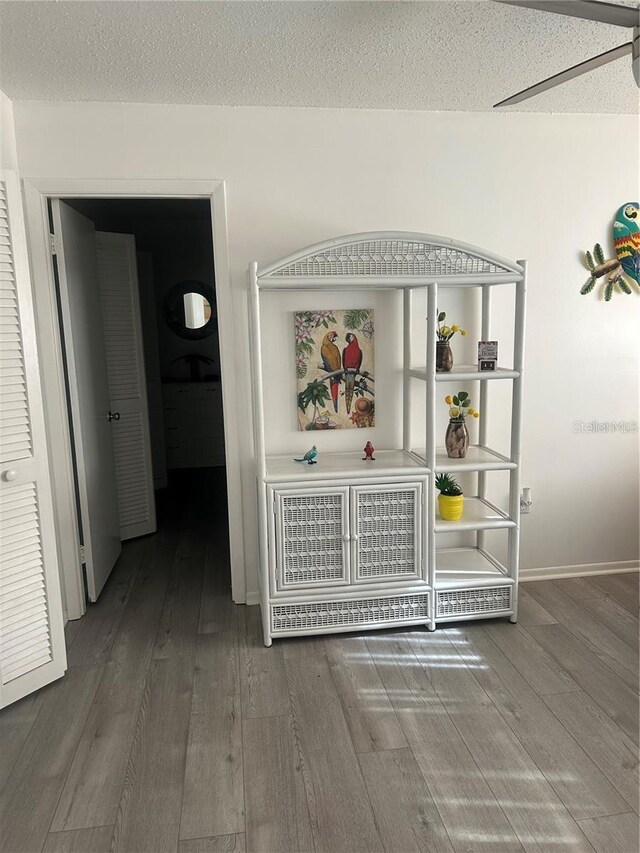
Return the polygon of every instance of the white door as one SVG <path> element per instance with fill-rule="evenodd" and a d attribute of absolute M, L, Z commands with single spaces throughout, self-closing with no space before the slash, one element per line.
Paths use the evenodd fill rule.
<path fill-rule="evenodd" d="M 91 601 L 96 601 L 120 553 L 121 545 L 109 396 L 102 315 L 98 278 L 95 230 L 93 222 L 57 199 L 53 199 L 52 205 L 62 321 L 64 334 L 72 427 L 75 453 L 81 528 L 88 594 Z"/>
<path fill-rule="evenodd" d="M 98 278 L 103 322 L 109 395 L 109 409 L 118 416 L 112 422 L 112 429 L 121 540 L 152 533 L 156 530 L 155 499 L 141 319 L 136 257 L 135 238 L 127 234 L 96 232 Z"/>
<path fill-rule="evenodd" d="M 3 172 L 0 181 L 0 599 L 0 707 L 4 707 L 63 675 L 66 669 L 66 659 L 60 586 L 35 334 L 35 326 L 19 183 L 16 174 Z"/>
<path fill-rule="evenodd" d="M 141 313 L 141 322 L 144 344 L 145 370 L 153 472 L 155 489 L 165 488 L 167 484 L 167 471 L 164 427 L 162 386 L 157 327 L 156 297 L 155 293 L 152 257 L 150 252 L 136 252 Z"/>

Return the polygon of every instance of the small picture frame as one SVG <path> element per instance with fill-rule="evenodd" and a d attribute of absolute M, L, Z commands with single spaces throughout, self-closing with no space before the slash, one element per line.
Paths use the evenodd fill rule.
<path fill-rule="evenodd" d="M 497 366 L 498 350 L 498 341 L 478 341 L 478 369 L 480 372 L 495 371 Z"/>

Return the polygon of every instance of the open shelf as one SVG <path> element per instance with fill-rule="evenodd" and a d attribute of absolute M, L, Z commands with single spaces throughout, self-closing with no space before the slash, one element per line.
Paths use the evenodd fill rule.
<path fill-rule="evenodd" d="M 315 479 L 322 480 L 333 475 L 337 477 L 375 478 L 429 473 L 424 465 L 412 455 L 401 450 L 375 450 L 375 461 L 363 461 L 363 452 L 319 453 L 317 457 L 317 464 L 311 465 L 294 461 L 293 456 L 302 457 L 303 453 L 284 456 L 267 456 L 266 461 L 266 482 L 274 483 L 299 481 L 309 483 Z"/>
<path fill-rule="evenodd" d="M 490 470 L 504 470 L 513 469 L 518 466 L 507 457 L 486 447 L 478 445 L 474 445 L 469 447 L 466 457 L 462 459 L 450 458 L 447 454 L 446 449 L 442 447 L 436 449 L 436 472 L 448 471 L 455 472 Z"/>
<path fill-rule="evenodd" d="M 464 509 L 462 518 L 456 521 L 447 521 L 442 519 L 438 513 L 436 518 L 435 529 L 437 533 L 470 530 L 497 529 L 515 527 L 516 523 L 504 512 L 486 500 L 479 497 L 464 497 Z"/>
<path fill-rule="evenodd" d="M 436 568 L 435 585 L 436 589 L 448 589 L 467 588 L 471 586 L 491 586 L 497 583 L 504 584 L 512 584 L 513 580 L 509 578 L 506 569 L 496 560 L 487 553 L 477 548 L 465 547 L 439 550 L 436 553 Z"/>
<path fill-rule="evenodd" d="M 435 472 L 463 472 L 489 470 L 505 470 L 514 469 L 518 466 L 507 457 L 487 447 L 472 444 L 468 449 L 466 457 L 462 459 L 449 458 L 444 447 L 436 448 L 436 459 Z M 413 455 L 419 460 L 426 464 L 426 451 L 423 447 L 412 451 Z"/>
<path fill-rule="evenodd" d="M 454 366 L 451 371 L 443 373 L 436 373 L 435 378 L 436 382 L 442 382 L 486 380 L 511 379 L 517 378 L 520 373 L 516 370 L 498 367 L 495 371 L 480 371 L 477 366 L 471 365 L 462 365 L 458 366 Z M 409 371 L 409 375 L 413 378 L 426 381 L 428 379 L 426 368 L 414 368 Z"/>

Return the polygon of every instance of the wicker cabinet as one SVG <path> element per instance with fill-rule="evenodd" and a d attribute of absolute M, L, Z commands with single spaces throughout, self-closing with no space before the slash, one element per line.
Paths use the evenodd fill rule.
<path fill-rule="evenodd" d="M 275 573 L 272 579 L 273 594 L 286 590 L 342 585 L 349 583 L 349 504 L 347 487 L 312 490 L 278 489 L 273 492 L 273 503 L 275 518 Z"/>
<path fill-rule="evenodd" d="M 271 588 L 273 595 L 289 590 L 409 581 L 424 580 L 422 536 L 423 530 L 423 482 L 374 485 L 340 486 L 311 489 L 277 488 L 270 490 L 274 516 Z"/>
<path fill-rule="evenodd" d="M 422 513 L 424 494 L 422 482 L 396 484 L 356 486 L 351 489 L 351 504 L 352 508 L 350 533 L 353 555 L 352 583 L 369 583 L 379 581 L 416 580 L 424 578 Z"/>
<path fill-rule="evenodd" d="M 266 267 L 250 264 L 252 389 L 258 498 L 260 598 L 265 645 L 275 637 L 421 624 L 433 631 L 438 623 L 501 616 L 517 621 L 520 521 L 519 513 L 526 261 L 514 262 L 449 238 L 399 232 L 376 232 L 343 236 L 302 250 Z M 293 393 L 295 353 L 273 340 L 286 340 L 285 314 L 299 308 L 333 308 L 329 291 L 337 291 L 345 304 L 345 293 L 360 299 L 363 307 L 385 290 L 390 294 L 378 322 L 385 338 L 384 375 L 376 365 L 376 407 L 394 416 L 383 432 L 376 427 L 359 430 L 358 441 L 373 440 L 376 462 L 367 462 L 352 448 L 360 446 L 337 430 L 297 436 L 294 416 L 287 423 L 273 401 L 281 401 L 283 387 Z M 436 319 L 440 310 L 468 311 L 467 341 L 499 339 L 507 362 L 491 372 L 481 372 L 476 364 L 455 364 L 451 373 L 436 372 Z M 442 445 L 445 430 L 437 421 L 444 397 L 470 384 L 481 411 L 478 440 L 461 459 L 450 459 Z M 446 471 L 465 479 L 465 510 L 459 522 L 440 518 L 433 483 L 435 474 Z M 283 453 L 285 433 L 288 447 L 302 453 L 315 441 L 319 450 L 318 465 L 301 465 Z M 492 292 L 515 287 L 492 315 Z M 492 444 L 489 420 L 500 419 L 498 450 Z M 315 293 L 323 293 L 324 304 L 317 306 Z"/>

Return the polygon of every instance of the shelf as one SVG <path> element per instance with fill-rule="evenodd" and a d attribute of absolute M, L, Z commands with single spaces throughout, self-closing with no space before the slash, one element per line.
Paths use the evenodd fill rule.
<path fill-rule="evenodd" d="M 487 470 L 507 470 L 517 468 L 517 464 L 506 457 L 489 448 L 478 445 L 471 445 L 464 459 L 449 458 L 444 447 L 436 448 L 436 457 L 435 472 L 463 472 Z M 426 452 L 425 448 L 413 449 L 413 454 L 426 465 Z"/>
<path fill-rule="evenodd" d="M 495 371 L 479 371 L 478 366 L 468 365 L 461 365 L 459 366 L 454 366 L 451 371 L 444 373 L 436 373 L 435 378 L 436 382 L 470 381 L 477 381 L 507 379 L 511 379 L 518 378 L 520 374 L 515 370 L 497 367 Z M 426 368 L 416 368 L 408 370 L 410 377 L 421 380 L 427 381 L 428 377 Z"/>
<path fill-rule="evenodd" d="M 496 560 L 487 553 L 477 548 L 455 548 L 436 551 L 436 577 L 435 584 L 436 590 L 443 589 L 469 588 L 471 586 L 490 586 L 499 583 L 513 584 L 513 579 L 509 578 L 506 569 Z"/>
<path fill-rule="evenodd" d="M 486 447 L 478 445 L 469 446 L 466 457 L 462 459 L 449 458 L 444 447 L 436 448 L 436 463 L 435 468 L 436 472 L 448 471 L 455 472 L 490 470 L 502 470 L 515 469 L 517 465 L 506 457 Z"/>
<path fill-rule="evenodd" d="M 355 478 L 373 478 L 427 474 L 429 470 L 411 455 L 401 450 L 375 450 L 375 461 L 363 461 L 363 452 L 327 453 L 319 452 L 316 465 L 310 465 L 293 461 L 293 455 L 301 457 L 303 453 L 284 456 L 269 456 L 266 460 L 266 472 L 265 481 L 271 483 L 300 481 L 307 483 L 317 480 L 348 477 Z"/>
<path fill-rule="evenodd" d="M 447 521 L 442 519 L 439 514 L 436 519 L 435 528 L 437 533 L 471 530 L 496 529 L 515 527 L 515 522 L 504 512 L 482 498 L 476 497 L 464 497 L 464 509 L 462 518 L 456 521 Z"/>

